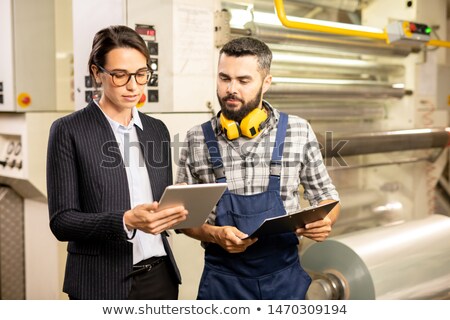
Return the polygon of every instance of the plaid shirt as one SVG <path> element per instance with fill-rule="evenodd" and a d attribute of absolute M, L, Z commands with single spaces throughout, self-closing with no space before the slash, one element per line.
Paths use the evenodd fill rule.
<path fill-rule="evenodd" d="M 319 144 L 311 127 L 307 121 L 296 116 L 289 115 L 288 123 L 282 159 L 281 186 L 280 194 L 285 208 L 288 213 L 300 210 L 299 191 L 300 184 L 304 189 L 304 197 L 312 205 L 317 205 L 321 200 L 330 199 L 339 200 L 339 196 L 329 176 L 323 161 Z M 211 118 L 212 126 L 217 138 L 225 169 L 225 173 L 230 192 L 243 195 L 249 195 L 264 192 L 268 188 L 270 163 L 276 135 L 280 112 L 264 101 L 264 105 L 271 113 L 270 119 L 264 129 L 257 137 L 250 139 L 243 137 L 231 141 L 218 129 L 218 117 Z M 177 183 L 184 182 L 189 184 L 206 183 L 215 183 L 215 178 L 201 125 L 197 125 L 188 131 L 185 143 L 181 151 L 177 176 Z M 208 222 L 214 224 L 215 216 L 214 211 L 210 216 Z"/>

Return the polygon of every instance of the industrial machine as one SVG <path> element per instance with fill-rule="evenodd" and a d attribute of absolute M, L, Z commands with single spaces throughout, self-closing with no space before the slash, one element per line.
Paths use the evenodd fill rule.
<path fill-rule="evenodd" d="M 321 244 L 314 244 L 307 248 L 302 256 L 303 266 L 313 274 L 314 279 L 308 291 L 308 299 L 330 300 L 357 299 L 363 300 L 376 299 L 450 299 L 449 285 L 450 277 L 447 266 L 450 261 L 450 242 L 448 241 L 450 228 L 450 217 L 438 214 L 434 214 L 422 219 L 412 220 L 399 224 L 374 228 L 364 231 L 354 232 L 334 237 Z"/>
<path fill-rule="evenodd" d="M 0 66 L 0 299 L 58 299 L 60 295 L 60 270 L 59 266 L 60 246 L 49 230 L 45 178 L 46 150 L 50 125 L 57 118 L 73 110 L 72 88 L 70 84 L 73 78 L 72 53 L 71 11 L 64 6 L 71 2 L 47 0 L 37 2 L 20 0 L 0 1 L 0 38 L 2 45 Z"/>
<path fill-rule="evenodd" d="M 344 1 L 301 0 L 46 0 L 41 1 L 9 0 L 0 2 L 0 39 L 4 45 L 0 54 L 0 245 L 0 298 L 23 299 L 66 298 L 60 292 L 64 269 L 65 245 L 56 242 L 49 231 L 45 189 L 45 152 L 49 126 L 54 119 L 81 108 L 101 94 L 89 77 L 87 62 L 94 34 L 103 27 L 115 24 L 126 24 L 140 33 L 150 49 L 153 75 L 138 106 L 139 110 L 165 121 L 172 136 L 173 173 L 187 129 L 208 119 L 219 110 L 215 86 L 218 51 L 225 42 L 235 37 L 252 36 L 265 41 L 273 52 L 272 74 L 273 83 L 265 98 L 278 109 L 305 118 L 311 123 L 321 145 L 325 163 L 341 196 L 342 212 L 329 241 L 314 244 L 305 239 L 299 250 L 302 263 L 314 279 L 308 297 L 312 299 L 360 299 L 447 298 L 449 270 L 442 267 L 448 264 L 449 248 L 448 218 L 450 207 L 448 193 L 436 194 L 437 181 L 444 191 L 448 188 L 448 163 L 449 125 L 448 116 L 450 67 L 447 29 L 447 1 L 348 0 Z M 180 299 L 195 299 L 203 264 L 203 251 L 198 242 L 183 235 L 170 237 L 184 279 L 180 294 Z M 405 263 L 428 261 L 387 285 L 385 274 L 399 275 Z M 12 224 L 17 236 L 14 242 L 23 251 L 12 259 L 12 253 L 6 249 Z M 423 254 L 412 257 L 412 246 L 420 246 Z M 330 251 L 335 251 L 347 258 L 347 263 Z M 399 259 L 392 259 L 378 267 L 380 261 L 395 256 Z M 417 278 L 416 282 L 407 282 L 407 275 Z M 419 296 L 411 293 L 417 289 L 425 294 Z M 369 247 L 378 248 L 371 254 L 366 253 Z M 353 275 L 362 271 L 362 279 Z M 44 265 L 42 254 L 47 257 Z"/>
<path fill-rule="evenodd" d="M 264 97 L 279 109 L 297 115 L 310 121 L 323 148 L 322 152 L 328 169 L 341 195 L 342 213 L 334 228 L 331 238 L 323 243 L 312 244 L 305 238 L 299 252 L 303 264 L 313 278 L 309 299 L 366 299 L 449 298 L 448 270 L 436 265 L 445 265 L 450 250 L 440 242 L 449 243 L 448 227 L 444 227 L 437 237 L 425 239 L 421 237 L 438 225 L 448 226 L 448 206 L 435 202 L 435 185 L 447 166 L 449 137 L 447 108 L 449 91 L 447 84 L 450 74 L 445 49 L 450 43 L 431 39 L 435 38 L 446 39 L 446 16 L 439 7 L 426 8 L 420 0 L 409 4 L 398 1 L 393 7 L 390 1 L 352 1 L 348 2 L 328 1 L 276 1 L 221 1 L 222 11 L 216 14 L 216 44 L 218 48 L 229 39 L 246 35 L 256 37 L 266 42 L 273 51 L 272 75 L 274 83 Z M 409 253 L 417 247 L 416 240 L 423 246 L 440 247 L 439 252 L 433 250 L 433 256 L 420 255 L 423 261 L 440 261 L 415 268 L 417 274 L 408 273 L 393 282 L 388 280 L 387 269 L 393 275 L 401 274 L 406 260 L 410 262 Z M 358 277 L 360 264 L 365 264 L 367 283 Z M 412 240 L 396 245 L 394 240 L 402 237 Z M 342 18 L 346 13 L 348 22 L 344 24 L 332 22 Z M 372 283 L 372 292 L 359 292 L 358 288 L 368 287 Z M 391 238 L 392 250 L 381 251 Z M 381 272 L 378 267 L 385 258 L 389 260 Z M 390 255 L 398 255 L 400 259 L 389 259 Z M 367 248 L 381 248 L 374 253 Z M 348 259 L 351 251 L 355 259 Z M 420 293 L 411 293 L 420 287 Z M 385 11 L 387 6 L 394 10 Z"/>

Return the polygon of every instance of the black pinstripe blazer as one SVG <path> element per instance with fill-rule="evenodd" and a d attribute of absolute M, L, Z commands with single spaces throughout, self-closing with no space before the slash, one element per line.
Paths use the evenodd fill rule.
<path fill-rule="evenodd" d="M 50 228 L 59 241 L 68 241 L 68 252 L 63 291 L 78 299 L 126 299 L 131 287 L 132 279 L 126 279 L 126 275 L 132 270 L 132 244 L 128 241 L 123 225 L 123 213 L 130 208 L 130 198 L 126 173 L 119 148 L 109 123 L 97 105 L 92 101 L 87 107 L 55 121 L 50 130 L 47 159 L 47 186 L 50 221 Z M 166 186 L 172 184 L 172 175 L 169 132 L 161 121 L 139 113 L 143 126 L 143 131 L 137 127 L 137 134 L 146 163 L 154 199 L 159 200 Z M 181 278 L 166 237 L 165 232 L 162 239 L 180 283 Z"/>

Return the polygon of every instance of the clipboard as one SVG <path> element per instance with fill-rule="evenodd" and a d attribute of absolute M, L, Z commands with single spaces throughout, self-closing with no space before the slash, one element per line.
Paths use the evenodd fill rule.
<path fill-rule="evenodd" d="M 159 209 L 164 209 L 176 206 L 183 205 L 189 212 L 186 220 L 179 223 L 172 227 L 171 229 L 176 229 L 191 228 L 201 226 L 207 220 L 208 216 L 216 205 L 227 188 L 227 183 L 208 183 L 204 184 L 178 185 L 167 186 L 159 202 Z"/>
<path fill-rule="evenodd" d="M 306 224 L 325 218 L 329 213 L 339 202 L 339 201 L 332 202 L 313 207 L 308 207 L 301 210 L 297 212 L 287 215 L 266 219 L 264 221 L 248 238 L 253 238 L 267 235 L 283 233 L 290 232 L 294 232 L 298 228 L 304 227 Z"/>

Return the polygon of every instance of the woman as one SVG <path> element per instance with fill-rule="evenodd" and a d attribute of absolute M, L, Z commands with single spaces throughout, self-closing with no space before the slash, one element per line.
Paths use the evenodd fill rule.
<path fill-rule="evenodd" d="M 187 212 L 182 206 L 158 211 L 158 201 L 166 186 L 173 184 L 170 151 L 170 137 L 166 126 L 160 121 L 138 112 L 136 106 L 151 75 L 148 49 L 142 38 L 133 30 L 125 26 L 112 26 L 101 30 L 95 35 L 88 65 L 91 77 L 102 90 L 101 98 L 97 101 L 92 101 L 83 109 L 55 121 L 50 130 L 47 165 L 47 187 L 51 230 L 59 241 L 68 241 L 68 253 L 63 291 L 67 293 L 70 299 L 177 299 L 180 275 L 166 238 L 166 230 L 186 219 Z"/>

